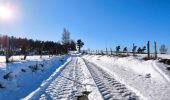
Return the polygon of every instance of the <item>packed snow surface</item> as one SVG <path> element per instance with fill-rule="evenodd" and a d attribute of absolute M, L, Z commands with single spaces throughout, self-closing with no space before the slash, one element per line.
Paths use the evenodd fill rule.
<path fill-rule="evenodd" d="M 26 60 L 21 60 L 22 56 L 14 56 L 12 59 L 16 61 L 8 64 L 4 63 L 4 56 L 0 57 L 0 92 L 0 100 L 16 100 L 20 99 L 27 100 L 62 100 L 77 100 L 78 97 L 84 96 L 89 98 L 89 100 L 152 100 L 169 100 L 170 94 L 170 72 L 165 68 L 170 66 L 161 63 L 157 60 L 150 60 L 146 61 L 142 60 L 140 56 L 134 57 L 131 56 L 122 58 L 113 56 L 99 55 L 81 55 L 77 53 L 71 53 L 71 55 L 48 57 L 50 56 L 43 56 L 41 59 L 40 56 L 28 56 Z M 89 95 L 85 95 L 84 92 L 89 93 Z"/>
<path fill-rule="evenodd" d="M 123 58 L 106 56 L 92 55 L 93 56 L 87 55 L 83 56 L 83 58 L 87 60 L 94 63 L 104 70 L 112 75 L 118 80 L 122 83 L 123 83 L 137 93 L 143 97 L 143 99 L 154 100 L 169 100 L 170 94 L 170 83 L 169 78 L 170 78 L 168 73 L 170 73 L 164 70 L 165 65 L 158 63 L 158 61 L 149 60 L 147 61 L 142 60 L 138 58 L 132 57 L 127 57 Z"/>
<path fill-rule="evenodd" d="M 102 100 L 102 98 L 99 93 L 92 78 L 85 65 L 85 64 L 81 58 L 73 57 L 71 61 L 69 63 L 62 66 L 53 73 L 50 77 L 50 78 L 45 81 L 39 88 L 28 95 L 28 96 L 22 99 L 27 100 L 38 100 L 36 99 L 45 100 L 50 100 L 48 99 L 57 100 L 77 100 L 77 96 L 82 95 L 82 92 L 85 91 L 90 91 L 89 99 L 92 100 Z"/>

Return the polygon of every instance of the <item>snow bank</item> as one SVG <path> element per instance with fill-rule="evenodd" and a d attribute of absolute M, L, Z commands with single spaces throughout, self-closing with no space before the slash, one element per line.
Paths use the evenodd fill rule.
<path fill-rule="evenodd" d="M 56 56 L 49 58 L 50 57 L 45 57 L 42 59 L 41 59 L 38 57 L 28 57 L 28 59 L 24 61 L 15 62 L 7 64 L 5 63 L 1 63 L 0 66 L 0 82 L 4 88 L 0 89 L 1 94 L 0 95 L 0 99 L 3 99 L 8 98 L 9 100 L 12 99 L 19 99 L 25 97 L 29 93 L 34 90 L 45 80 L 61 65 L 67 60 L 69 56 Z"/>
<path fill-rule="evenodd" d="M 63 71 L 61 70 L 65 68 L 64 67 L 71 61 L 71 58 L 69 58 L 65 63 L 55 70 L 55 72 L 46 80 L 39 86 L 41 87 L 39 87 L 34 91 L 27 96 L 22 99 L 23 100 L 31 100 L 29 99 L 34 100 L 32 99 L 36 98 L 37 94 L 39 95 L 42 93 L 40 92 L 46 91 L 44 89 L 48 87 L 51 82 L 55 79 L 60 71 Z"/>
<path fill-rule="evenodd" d="M 32 56 L 28 56 L 27 55 L 26 60 L 40 60 L 40 55 L 36 55 Z M 24 56 L 22 55 L 18 56 L 13 56 L 9 59 L 11 60 L 18 61 L 22 61 L 20 60 L 24 58 Z M 0 62 L 3 63 L 6 61 L 5 56 L 0 56 Z M 43 54 L 42 59 L 48 59 L 49 57 L 49 55 L 44 55 Z"/>
<path fill-rule="evenodd" d="M 154 66 L 156 62 L 152 60 L 148 60 L 148 61 L 141 60 L 137 58 L 130 56 L 131 57 L 118 58 L 120 57 L 115 57 L 101 56 L 103 57 L 99 56 L 94 56 L 92 60 L 95 60 L 96 62 L 105 61 L 101 63 L 110 64 L 113 66 L 125 67 L 125 69 L 130 69 L 137 73 L 146 76 L 144 75 L 151 74 L 151 77 L 154 78 L 154 79 L 159 81 L 160 79 L 165 78 L 161 76 L 163 75 L 157 72 L 159 71 L 155 67 L 157 66 Z M 89 57 L 87 56 L 87 58 L 91 58 Z M 86 59 L 86 56 L 85 57 Z"/>

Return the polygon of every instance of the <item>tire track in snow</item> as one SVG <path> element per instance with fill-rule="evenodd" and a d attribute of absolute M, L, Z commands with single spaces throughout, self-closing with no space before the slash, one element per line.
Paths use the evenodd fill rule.
<path fill-rule="evenodd" d="M 74 100 L 75 98 L 75 93 L 77 92 L 75 86 L 75 82 L 73 81 L 71 81 L 76 79 L 75 78 L 75 68 L 77 61 L 77 59 L 73 58 L 73 59 L 65 68 L 61 73 L 48 87 L 45 91 L 40 97 L 40 100 L 50 100 L 48 99 L 57 100 L 65 99 Z M 66 78 L 64 77 L 69 77 L 71 79 L 73 79 L 71 80 L 69 80 Z"/>
<path fill-rule="evenodd" d="M 157 66 L 155 62 L 152 63 L 154 68 L 166 81 L 170 83 L 170 78 L 167 76 L 169 75 L 167 75 L 162 71 L 164 70 L 162 70 Z"/>
<path fill-rule="evenodd" d="M 100 68 L 93 64 L 94 63 L 89 63 L 88 61 L 84 59 L 85 62 L 97 86 L 104 100 L 139 100 L 139 98 L 136 94 L 129 90 L 127 88 L 125 85 L 120 83 L 107 73 Z"/>
<path fill-rule="evenodd" d="M 81 95 L 81 92 L 84 91 L 84 87 L 82 83 L 85 79 L 85 76 L 83 72 L 82 73 L 83 69 L 82 70 L 81 66 L 78 66 L 78 59 L 77 57 L 73 57 L 71 61 L 65 66 L 64 66 L 63 70 L 59 73 L 56 73 L 50 77 L 53 79 L 50 81 L 48 81 L 32 94 L 24 99 L 29 100 L 77 100 L 77 97 L 75 96 Z"/>
<path fill-rule="evenodd" d="M 71 81 L 74 80 L 75 76 L 74 77 L 75 73 L 74 75 L 75 68 L 74 68 L 77 62 L 77 58 L 72 58 L 72 59 L 68 64 L 64 66 L 63 70 L 59 73 L 53 73 L 55 74 L 50 77 L 53 78 L 48 81 L 47 79 L 47 82 L 43 85 L 29 97 L 27 97 L 23 99 L 36 100 L 56 100 L 67 99 L 72 100 L 76 99 L 74 97 L 76 90 L 75 91 L 74 81 Z M 69 77 L 71 79 L 72 79 L 73 80 L 68 80 L 67 78 L 64 77 Z"/>

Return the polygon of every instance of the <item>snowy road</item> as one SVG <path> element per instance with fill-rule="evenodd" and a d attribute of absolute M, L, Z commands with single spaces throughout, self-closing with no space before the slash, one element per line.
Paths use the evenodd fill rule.
<path fill-rule="evenodd" d="M 136 97 L 136 94 L 127 89 L 125 85 L 120 83 L 117 81 L 110 75 L 100 68 L 95 65 L 96 64 L 91 63 L 86 60 L 85 61 L 85 62 L 95 82 L 104 100 L 137 100 L 139 99 L 137 95 Z"/>
<path fill-rule="evenodd" d="M 86 91 L 91 92 L 89 96 L 88 95 L 89 100 L 134 100 L 138 100 L 139 98 L 136 94 L 131 91 L 123 84 L 117 81 L 110 75 L 104 71 L 100 68 L 97 67 L 93 64 L 79 57 L 72 57 L 72 60 L 67 64 L 58 72 L 51 75 L 52 76 L 36 90 L 23 99 L 28 100 L 73 100 L 77 100 L 78 96 L 82 95 L 82 92 Z"/>
<path fill-rule="evenodd" d="M 89 57 L 84 58 L 78 57 L 72 57 L 71 61 L 61 67 L 52 74 L 49 79 L 42 83 L 40 87 L 28 95 L 28 96 L 22 99 L 29 100 L 79 100 L 77 96 L 82 96 L 83 91 L 91 92 L 88 96 L 89 100 L 146 100 L 167 100 L 168 97 L 169 99 L 169 82 L 165 80 L 163 76 L 158 74 L 160 74 L 160 73 L 156 71 L 159 76 L 158 78 L 162 80 L 161 82 L 153 79 L 155 79 L 155 77 L 147 78 L 132 71 L 133 70 L 128 70 L 127 68 L 118 66 L 113 66 L 105 61 L 106 60 L 92 60 L 92 58 L 87 58 Z M 110 71 L 106 70 L 107 68 L 111 68 Z"/>
<path fill-rule="evenodd" d="M 94 95 L 100 95 L 100 94 L 96 92 L 98 92 L 96 88 L 95 84 L 87 70 L 86 66 L 82 66 L 85 65 L 82 59 L 78 57 L 72 57 L 72 60 L 65 66 L 63 68 L 61 71 L 62 72 L 54 73 L 48 81 L 39 88 L 23 99 L 28 100 L 28 99 L 31 100 L 77 100 L 78 96 L 82 95 L 82 92 L 86 90 L 92 92 L 93 90 L 93 96 L 91 96 L 92 99 L 90 100 L 101 100 L 100 97 L 100 96 L 98 98 L 94 99 L 94 97 L 93 99 Z"/>
<path fill-rule="evenodd" d="M 92 56 L 86 55 L 82 57 L 92 63 L 93 63 L 106 72 L 113 76 L 117 80 L 121 83 L 125 84 L 129 89 L 133 91 L 143 100 L 170 100 L 169 98 L 170 96 L 170 87 L 169 78 L 170 76 L 169 71 L 165 70 L 165 66 L 155 61 L 150 60 L 148 61 L 142 61 L 142 60 L 131 57 L 122 58 L 105 56 Z M 147 78 L 147 74 L 148 73 L 152 76 L 148 77 Z"/>
<path fill-rule="evenodd" d="M 170 80 L 169 82 L 170 76 L 170 72 L 166 69 L 165 65 L 151 60 L 147 61 L 143 61 L 139 59 L 132 57 L 120 58 L 116 57 L 91 55 L 85 55 L 81 57 L 74 56 L 72 57 L 66 57 L 65 60 L 57 58 L 50 59 L 44 62 L 44 66 L 43 71 L 41 70 L 34 72 L 28 67 L 20 67 L 25 68 L 26 72 L 19 71 L 15 70 L 19 73 L 11 80 L 7 80 L 3 82 L 7 82 L 11 83 L 6 85 L 10 87 L 3 89 L 1 89 L 1 93 L 0 98 L 4 100 L 8 99 L 9 100 L 16 100 L 20 99 L 25 100 L 82 100 L 78 98 L 84 94 L 90 92 L 88 96 L 89 100 L 140 100 L 169 100 L 170 94 Z M 15 86 L 16 83 L 16 87 L 14 88 L 11 86 Z M 87 98 L 87 95 L 84 96 Z"/>
<path fill-rule="evenodd" d="M 38 90 L 37 92 L 33 94 L 33 96 L 24 99 L 26 99 L 37 100 L 37 99 L 42 100 L 47 100 L 51 99 L 55 100 L 64 99 L 75 99 L 73 98 L 75 94 L 76 91 L 74 91 L 75 86 L 75 82 L 71 80 L 75 80 L 76 76 L 75 78 L 75 69 L 77 62 L 77 58 L 72 58 L 72 59 L 69 63 L 69 64 L 65 66 L 65 67 L 62 71 L 62 72 L 58 74 L 58 73 L 53 75 L 53 80 L 50 82 L 45 83 L 48 85 L 45 85 Z M 68 78 L 70 79 L 67 79 Z"/>

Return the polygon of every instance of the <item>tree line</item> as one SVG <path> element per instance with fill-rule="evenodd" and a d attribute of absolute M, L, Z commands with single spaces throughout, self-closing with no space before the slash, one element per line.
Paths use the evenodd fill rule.
<path fill-rule="evenodd" d="M 36 40 L 24 38 L 11 36 L 5 35 L 0 35 L 0 55 L 5 55 L 6 57 L 6 61 L 7 63 L 10 62 L 9 59 L 11 56 L 16 55 L 24 55 L 23 61 L 24 60 L 25 60 L 28 54 L 29 55 L 52 55 L 67 54 L 69 50 L 70 51 L 75 51 L 76 49 L 76 45 L 77 45 L 79 49 L 85 44 L 79 39 L 77 44 L 74 40 L 70 39 L 70 33 L 65 27 L 62 34 L 62 38 L 61 42 L 47 41 Z"/>

